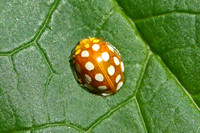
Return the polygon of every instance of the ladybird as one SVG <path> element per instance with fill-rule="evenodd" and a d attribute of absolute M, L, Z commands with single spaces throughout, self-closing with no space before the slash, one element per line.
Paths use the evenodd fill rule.
<path fill-rule="evenodd" d="M 70 62 L 73 73 L 77 81 L 83 88 L 92 93 L 98 95 L 104 96 L 108 96 L 114 94 L 118 91 L 120 90 L 124 83 L 124 65 L 122 61 L 122 57 L 119 51 L 112 45 L 108 42 L 102 41 L 102 38 L 99 39 L 94 37 L 92 38 L 86 38 L 81 40 L 73 49 L 70 57 Z"/>

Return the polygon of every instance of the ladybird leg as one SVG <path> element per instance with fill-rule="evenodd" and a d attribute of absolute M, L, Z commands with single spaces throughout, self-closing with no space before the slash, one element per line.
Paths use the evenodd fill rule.
<path fill-rule="evenodd" d="M 99 38 L 100 42 L 104 39 L 101 38 L 103 37 Z"/>
<path fill-rule="evenodd" d="M 83 84 L 83 80 L 82 79 L 78 79 L 78 82 L 81 84 Z"/>
<path fill-rule="evenodd" d="M 75 60 L 72 60 L 72 63 L 75 64 Z"/>
<path fill-rule="evenodd" d="M 72 58 L 75 58 L 76 55 L 72 55 Z"/>

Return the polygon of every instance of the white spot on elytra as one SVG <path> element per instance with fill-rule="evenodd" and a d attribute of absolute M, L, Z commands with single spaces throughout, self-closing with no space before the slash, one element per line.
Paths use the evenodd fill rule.
<path fill-rule="evenodd" d="M 120 81 L 121 77 L 121 75 L 118 75 L 116 78 L 115 82 L 118 83 Z"/>
<path fill-rule="evenodd" d="M 101 90 L 106 90 L 108 88 L 105 86 L 99 86 L 98 89 Z"/>
<path fill-rule="evenodd" d="M 88 57 L 89 56 L 89 52 L 87 50 L 83 50 L 85 51 L 82 51 L 81 56 L 84 57 Z"/>
<path fill-rule="evenodd" d="M 114 59 L 114 63 L 117 65 L 121 64 L 120 63 L 117 57 L 113 57 Z"/>
<path fill-rule="evenodd" d="M 103 52 L 102 54 L 102 58 L 104 61 L 108 61 L 109 59 L 109 54 L 107 52 Z"/>
<path fill-rule="evenodd" d="M 118 83 L 116 90 L 118 90 L 123 86 L 123 82 L 119 82 L 121 83 Z"/>
<path fill-rule="evenodd" d="M 94 65 L 90 62 L 88 62 L 85 64 L 85 68 L 89 71 L 90 71 L 94 69 Z"/>
<path fill-rule="evenodd" d="M 92 80 L 90 76 L 86 74 L 85 75 L 85 79 L 87 83 L 90 83 Z"/>
<path fill-rule="evenodd" d="M 121 67 L 123 73 L 124 71 L 124 66 L 123 62 L 121 62 Z"/>
<path fill-rule="evenodd" d="M 103 75 L 100 73 L 99 73 L 95 75 L 95 79 L 100 82 L 102 82 L 104 79 Z"/>
<path fill-rule="evenodd" d="M 104 96 L 108 96 L 112 94 L 113 93 L 103 93 L 100 95 Z"/>
<path fill-rule="evenodd" d="M 100 47 L 98 44 L 94 44 L 92 47 L 92 48 L 94 51 L 98 51 Z"/>
<path fill-rule="evenodd" d="M 101 62 L 102 60 L 103 59 L 99 56 L 97 59 L 98 62 Z"/>
<path fill-rule="evenodd" d="M 113 53 L 114 51 L 114 50 L 112 46 L 110 45 L 108 45 L 108 47 Z"/>
<path fill-rule="evenodd" d="M 111 76 L 114 75 L 115 71 L 115 70 L 114 66 L 110 65 L 112 66 L 109 66 L 108 70 L 108 74 Z"/>
<path fill-rule="evenodd" d="M 76 69 L 80 74 L 81 70 L 80 65 L 76 63 L 75 68 L 76 66 Z"/>

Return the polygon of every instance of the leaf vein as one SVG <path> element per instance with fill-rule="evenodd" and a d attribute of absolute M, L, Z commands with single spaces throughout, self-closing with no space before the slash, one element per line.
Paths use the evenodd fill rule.
<path fill-rule="evenodd" d="M 86 133 L 91 131 L 96 125 L 97 127 L 97 123 L 98 124 L 105 119 L 110 116 L 110 115 L 118 110 L 127 103 L 134 99 L 134 97 L 132 97 L 128 99 L 122 103 L 118 105 L 109 111 L 101 117 L 98 119 L 92 124 L 91 125 L 87 130 Z"/>
<path fill-rule="evenodd" d="M 151 19 L 157 17 L 168 15 L 175 14 L 183 14 L 192 15 L 196 15 L 194 16 L 200 15 L 200 13 L 193 13 L 189 12 L 175 11 L 171 11 L 173 12 L 168 12 L 161 14 L 159 14 L 147 17 L 143 18 L 134 19 L 134 22 L 137 22 L 146 20 Z M 132 19 L 132 18 L 131 17 L 131 19 Z"/>
<path fill-rule="evenodd" d="M 25 129 L 21 130 L 16 130 L 12 133 L 16 133 L 20 131 L 26 131 L 24 132 L 30 131 L 30 132 L 34 130 L 38 130 L 50 127 L 65 126 L 67 126 L 69 128 L 73 128 L 79 131 L 84 132 L 86 132 L 84 130 L 74 125 L 67 123 L 49 123 L 44 125 L 38 126 L 37 126 Z"/>

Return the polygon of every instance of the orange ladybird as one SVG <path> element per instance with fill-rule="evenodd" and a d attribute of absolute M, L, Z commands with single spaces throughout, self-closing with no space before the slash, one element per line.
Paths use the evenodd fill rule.
<path fill-rule="evenodd" d="M 107 42 L 103 42 L 102 39 L 93 38 L 90 38 L 86 39 L 82 39 L 76 46 L 72 51 L 71 58 L 71 67 L 74 73 L 75 78 L 76 78 L 78 83 L 85 89 L 91 92 L 92 93 L 103 96 L 108 96 L 112 94 L 114 94 L 123 86 L 124 78 L 124 65 L 122 61 L 122 57 L 117 49 L 113 46 Z"/>

